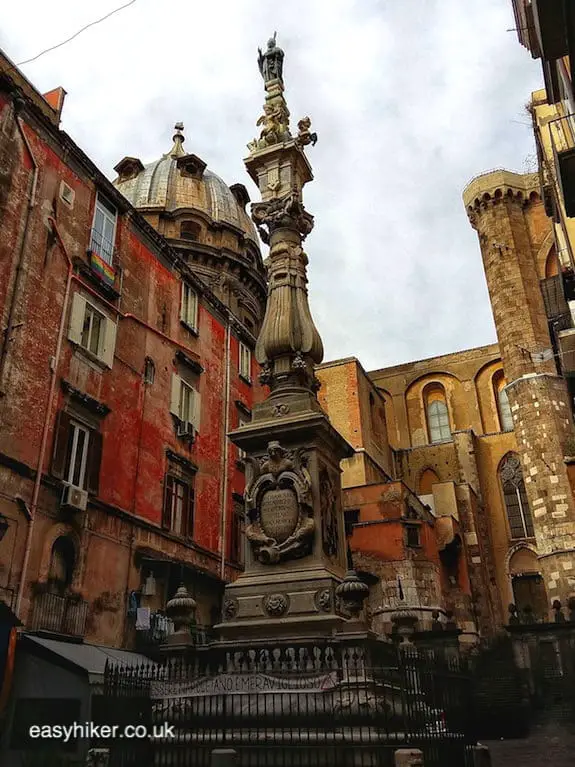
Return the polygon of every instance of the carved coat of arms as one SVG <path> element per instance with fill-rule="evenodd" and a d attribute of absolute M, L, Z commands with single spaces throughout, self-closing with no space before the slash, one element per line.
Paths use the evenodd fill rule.
<path fill-rule="evenodd" d="M 310 553 L 315 529 L 311 491 L 312 485 L 303 450 L 287 451 L 276 441 L 268 443 L 268 453 L 260 459 L 247 458 L 251 475 L 245 492 L 246 508 L 249 522 L 246 531 L 246 537 L 250 542 L 255 558 L 265 564 L 273 564 L 286 559 L 298 558 Z"/>

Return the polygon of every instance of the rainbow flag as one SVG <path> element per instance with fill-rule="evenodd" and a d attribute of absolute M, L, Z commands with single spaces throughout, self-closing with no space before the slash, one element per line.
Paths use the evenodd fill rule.
<path fill-rule="evenodd" d="M 108 284 L 113 285 L 115 281 L 116 273 L 113 267 L 102 259 L 98 254 L 93 251 L 92 250 L 90 256 L 92 269 L 96 272 L 101 279 Z"/>

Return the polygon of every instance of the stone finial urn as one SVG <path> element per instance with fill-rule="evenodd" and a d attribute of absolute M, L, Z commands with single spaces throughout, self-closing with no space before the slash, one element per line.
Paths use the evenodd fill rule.
<path fill-rule="evenodd" d="M 394 628 L 393 633 L 402 645 L 411 645 L 413 634 L 415 633 L 418 622 L 418 617 L 416 613 L 408 609 L 398 609 L 392 614 L 391 618 Z"/>
<path fill-rule="evenodd" d="M 336 588 L 336 595 L 341 601 L 345 609 L 349 611 L 353 617 L 357 617 L 361 611 L 363 604 L 369 593 L 369 588 L 365 583 L 361 581 L 354 570 L 349 570 L 343 580 Z"/>
<path fill-rule="evenodd" d="M 194 616 L 197 604 L 184 585 L 185 584 L 181 584 L 172 598 L 167 602 L 165 611 L 167 615 L 174 623 L 175 634 L 184 635 L 191 635 L 190 627 Z"/>

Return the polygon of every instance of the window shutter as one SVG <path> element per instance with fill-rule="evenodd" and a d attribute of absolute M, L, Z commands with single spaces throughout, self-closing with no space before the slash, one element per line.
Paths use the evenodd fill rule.
<path fill-rule="evenodd" d="M 74 343 L 79 344 L 81 343 L 82 332 L 86 305 L 86 301 L 77 291 L 73 296 L 72 305 L 70 315 L 68 338 Z"/>
<path fill-rule="evenodd" d="M 182 321 L 186 321 L 186 284 L 182 282 L 181 284 L 180 299 L 180 318 Z"/>
<path fill-rule="evenodd" d="M 194 528 L 194 512 L 195 490 L 195 481 L 193 478 L 187 488 L 187 498 L 186 521 L 186 536 L 189 538 L 193 538 Z"/>
<path fill-rule="evenodd" d="M 176 374 L 172 374 L 171 389 L 171 393 L 170 412 L 179 418 L 180 418 L 180 402 L 181 386 L 181 382 L 180 378 Z"/>
<path fill-rule="evenodd" d="M 192 424 L 196 432 L 200 432 L 201 414 L 201 396 L 199 392 L 195 388 L 193 391 L 192 420 Z"/>
<path fill-rule="evenodd" d="M 63 409 L 58 416 L 55 430 L 54 447 L 52 465 L 52 474 L 59 479 L 63 479 L 66 469 L 67 451 L 70 426 L 70 416 Z"/>
<path fill-rule="evenodd" d="M 174 481 L 171 476 L 167 475 L 165 481 L 164 501 L 162 513 L 162 527 L 165 529 L 170 529 L 171 525 L 171 512 L 174 487 Z"/>
<path fill-rule="evenodd" d="M 190 289 L 190 298 L 192 309 L 192 321 L 193 327 L 196 331 L 198 328 L 198 295 L 195 290 Z"/>
<path fill-rule="evenodd" d="M 90 431 L 89 436 L 86 472 L 87 488 L 88 492 L 92 494 L 97 495 L 99 491 L 99 478 L 102 454 L 103 438 L 101 433 L 96 431 Z"/>
<path fill-rule="evenodd" d="M 117 325 L 111 320 L 105 317 L 105 323 L 104 340 L 102 354 L 102 359 L 109 368 L 113 367 L 116 338 Z"/>

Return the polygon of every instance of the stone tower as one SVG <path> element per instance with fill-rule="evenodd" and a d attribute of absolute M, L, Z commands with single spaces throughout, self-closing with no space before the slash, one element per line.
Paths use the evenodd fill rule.
<path fill-rule="evenodd" d="M 486 277 L 507 383 L 508 394 L 528 498 L 532 513 L 540 565 L 550 602 L 558 598 L 564 602 L 575 593 L 575 505 L 564 459 L 566 442 L 572 435 L 572 418 L 567 387 L 564 379 L 558 375 L 552 355 L 544 353 L 551 345 L 536 261 L 541 229 L 539 218 L 545 216 L 538 192 L 538 178 L 536 174 L 521 175 L 506 171 L 494 171 L 474 179 L 464 191 L 463 198 L 472 227 L 478 232 Z"/>
<path fill-rule="evenodd" d="M 266 263 L 269 283 L 267 307 L 256 347 L 256 357 L 262 369 L 261 382 L 270 388 L 266 400 L 253 408 L 252 423 L 233 432 L 229 437 L 245 452 L 248 469 L 246 493 L 246 563 L 244 575 L 226 588 L 220 633 L 224 639 L 329 635 L 343 627 L 366 595 L 367 587 L 350 573 L 346 579 L 346 547 L 341 500 L 340 461 L 354 452 L 330 423 L 317 400 L 318 381 L 313 369 L 323 358 L 322 342 L 311 316 L 308 303 L 306 267 L 308 260 L 301 243 L 313 228 L 313 217 L 303 208 L 302 187 L 314 178 L 303 147 L 316 142 L 308 117 L 298 122 L 299 133 L 293 137 L 289 124 L 289 113 L 283 93 L 283 53 L 273 37 L 258 60 L 265 87 L 264 115 L 258 119 L 262 134 L 248 145 L 250 153 L 244 164 L 259 189 L 263 200 L 252 205 L 252 217 L 264 242 L 271 248 Z"/>

